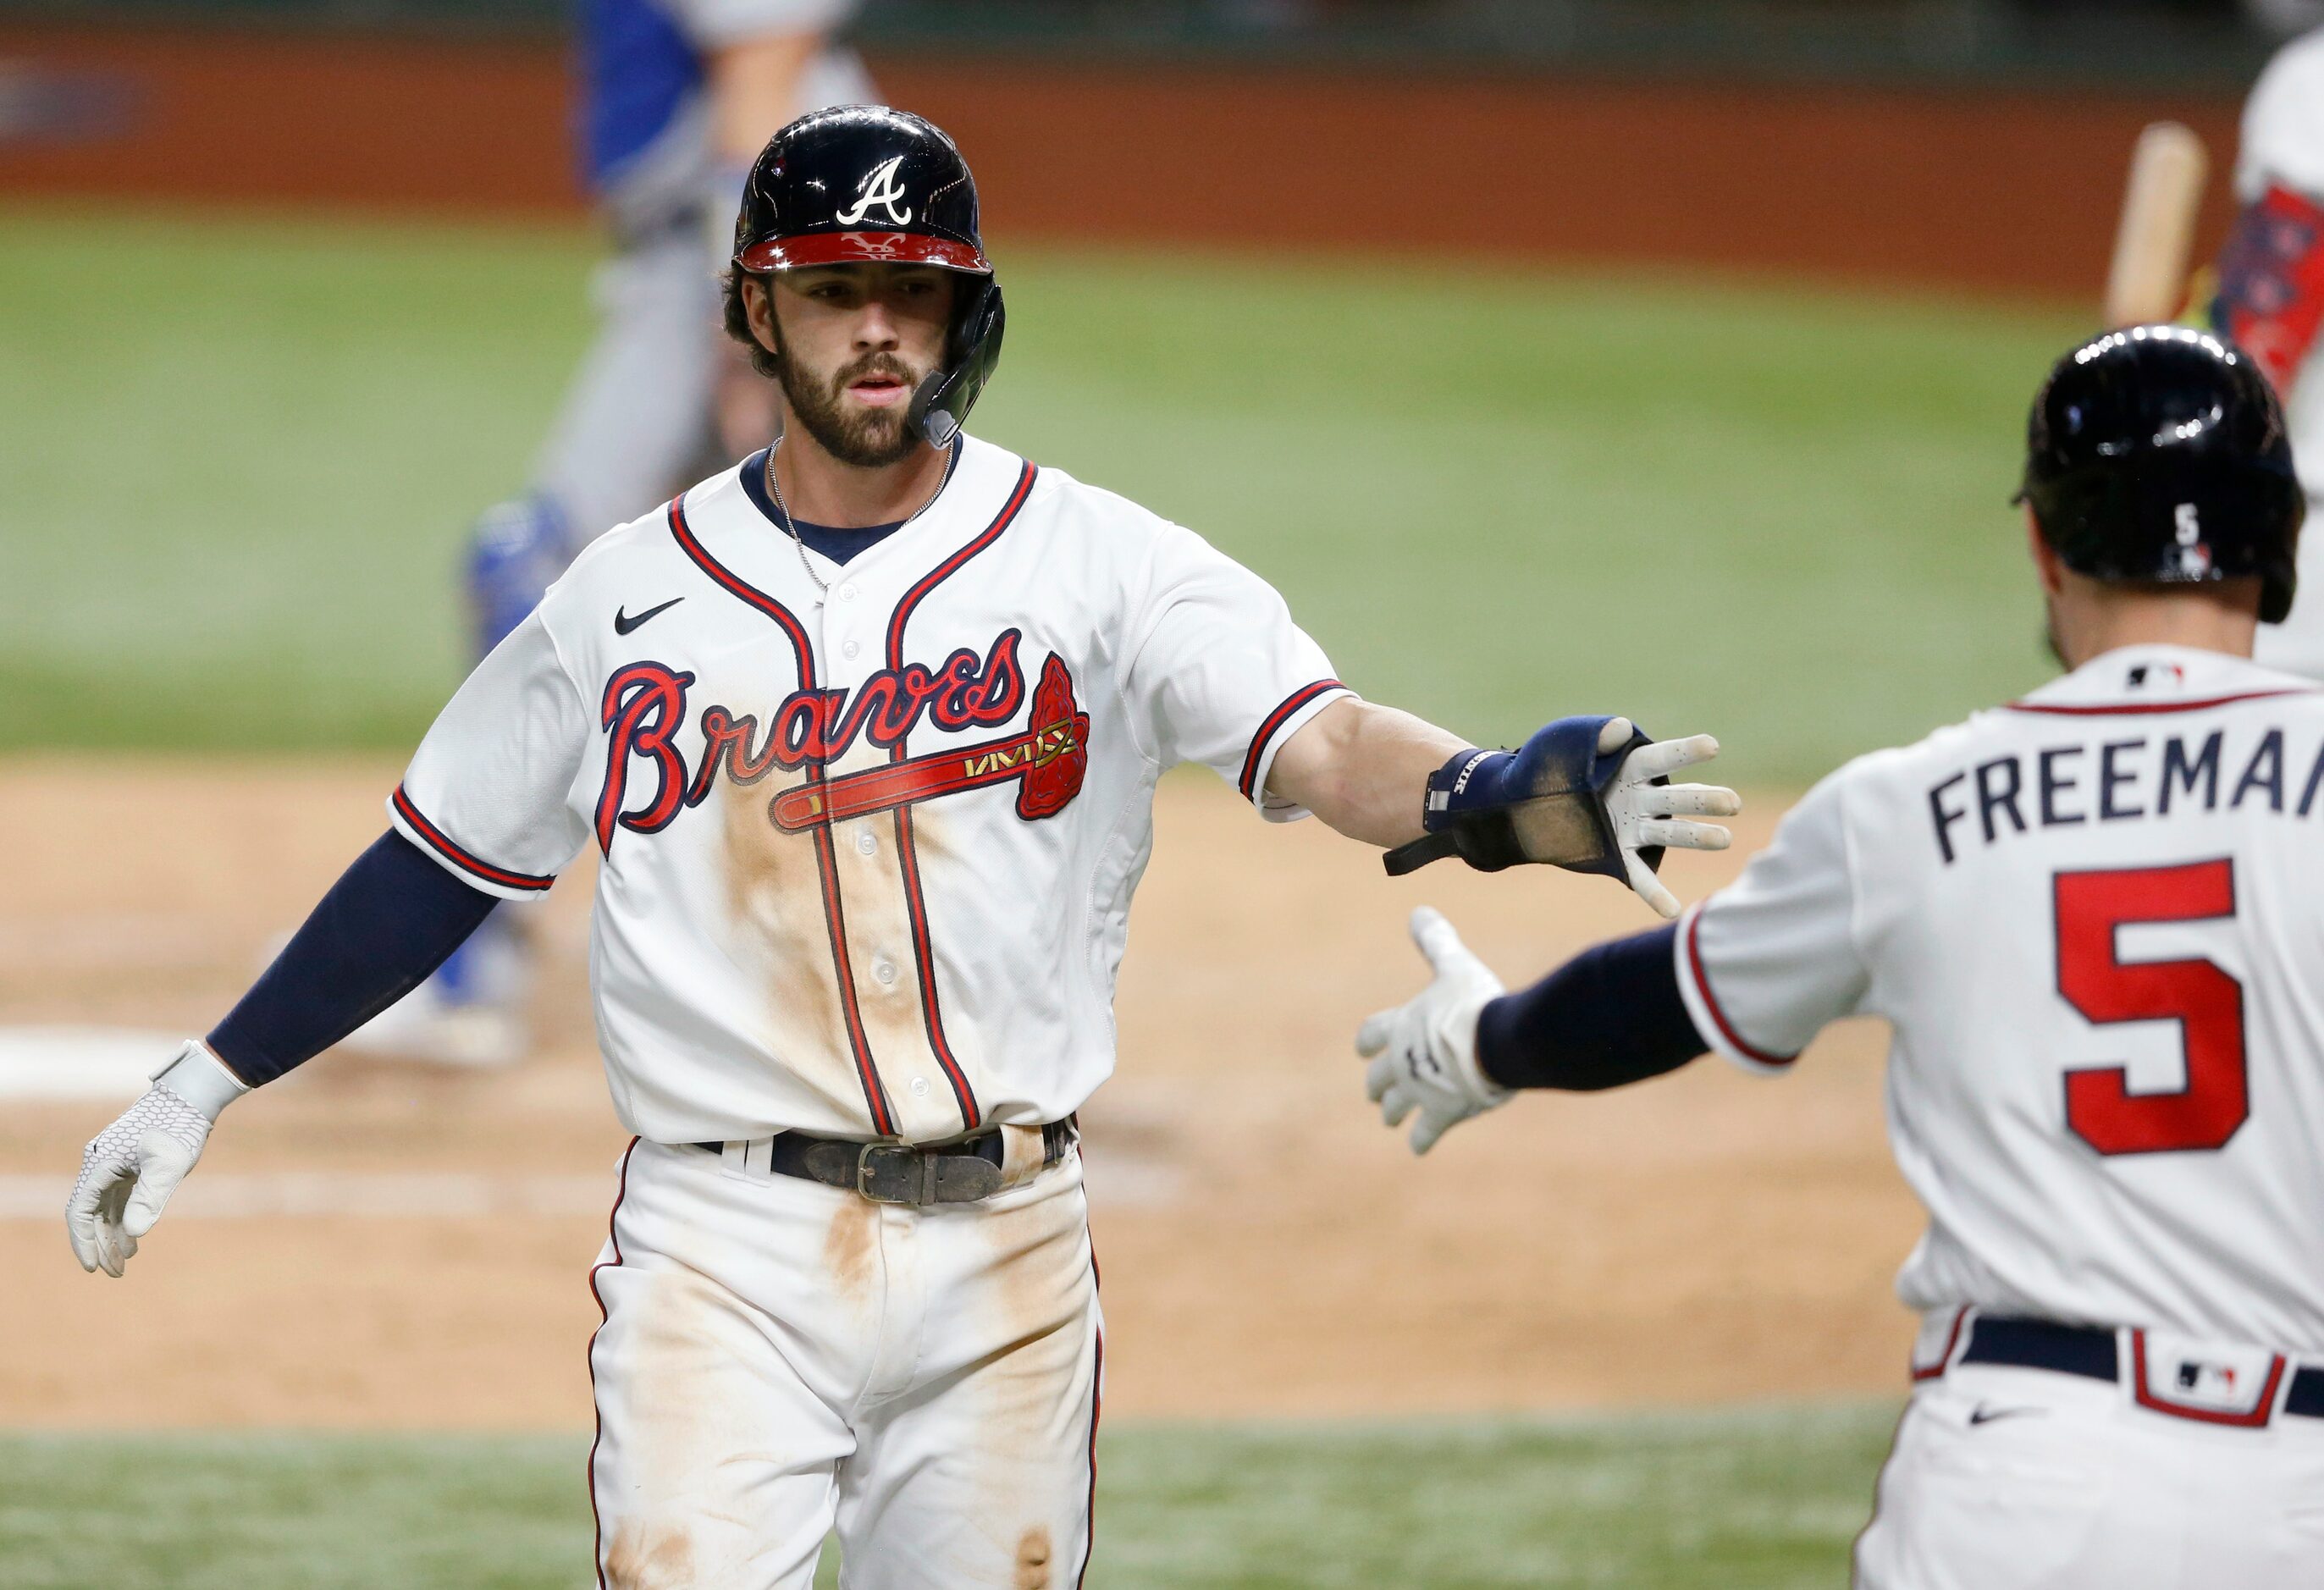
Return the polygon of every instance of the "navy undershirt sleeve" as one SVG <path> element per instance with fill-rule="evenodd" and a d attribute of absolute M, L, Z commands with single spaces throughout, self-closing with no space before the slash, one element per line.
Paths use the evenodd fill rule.
<path fill-rule="evenodd" d="M 1487 1075 L 1505 1087 L 1587 1091 L 1609 1088 L 1674 1070 L 1708 1050 L 1680 994 L 1674 950 L 1675 923 L 1593 947 L 1534 985 L 1489 1002 L 1480 1014 L 1478 1031 L 1479 1062 Z"/>
<path fill-rule="evenodd" d="M 392 829 L 369 847 L 340 877 L 274 961 L 211 1034 L 208 1043 L 240 1078 L 253 1086 L 272 1080 L 342 1039 L 421 983 L 484 921 L 499 899 L 463 882 Z"/>

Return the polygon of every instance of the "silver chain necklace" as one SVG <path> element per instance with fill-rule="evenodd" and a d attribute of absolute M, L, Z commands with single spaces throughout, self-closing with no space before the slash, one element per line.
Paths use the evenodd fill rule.
<path fill-rule="evenodd" d="M 782 439 L 779 435 L 768 450 L 763 474 L 770 500 L 781 517 L 782 528 L 794 541 L 803 569 L 818 590 L 819 596 L 827 596 L 831 586 L 815 571 L 794 519 L 781 495 L 775 468 L 775 458 Z"/>
<path fill-rule="evenodd" d="M 783 439 L 779 434 L 768 449 L 762 473 L 770 501 L 781 518 L 781 528 L 793 541 L 804 570 L 818 590 L 819 596 L 827 596 L 831 587 L 815 570 L 794 518 L 781 495 L 775 467 L 776 455 Z M 917 520 L 941 495 L 949 479 L 954 458 L 947 459 L 945 470 L 936 493 L 897 526 L 899 532 Z"/>

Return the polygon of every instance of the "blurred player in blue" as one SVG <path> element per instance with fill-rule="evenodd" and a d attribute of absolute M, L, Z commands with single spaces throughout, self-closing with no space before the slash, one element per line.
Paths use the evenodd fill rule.
<path fill-rule="evenodd" d="M 752 375 L 720 330 L 719 282 L 746 172 L 771 134 L 808 109 L 878 100 L 858 57 L 834 39 L 858 0 L 582 0 L 579 136 L 588 180 L 614 249 L 595 277 L 597 337 L 573 378 L 522 495 L 486 511 L 473 528 L 466 582 L 480 656 L 517 626 L 580 547 L 726 462 L 766 444 L 779 426 L 772 384 Z M 346 1041 L 353 1048 L 448 1063 L 490 1067 L 522 1058 L 530 962 L 521 908 L 502 907 L 429 981 Z"/>

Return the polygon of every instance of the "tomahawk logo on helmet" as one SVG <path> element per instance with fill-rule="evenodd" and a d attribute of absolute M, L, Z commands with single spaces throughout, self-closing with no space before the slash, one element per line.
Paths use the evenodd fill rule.
<path fill-rule="evenodd" d="M 782 128 L 770 141 L 752 167 L 736 223 L 733 267 L 745 274 L 865 263 L 927 264 L 975 279 L 956 300 L 942 365 L 914 392 L 909 421 L 934 446 L 950 444 L 998 363 L 1005 321 L 1001 294 L 981 240 L 979 203 L 973 174 L 946 134 L 917 115 L 883 106 L 846 106 L 808 114 Z"/>

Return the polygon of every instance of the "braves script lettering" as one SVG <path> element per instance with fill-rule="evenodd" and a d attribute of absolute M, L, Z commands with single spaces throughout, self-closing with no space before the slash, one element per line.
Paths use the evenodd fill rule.
<path fill-rule="evenodd" d="M 1028 684 L 1019 653 L 1022 632 L 1013 627 L 997 635 L 982 655 L 961 647 L 935 668 L 918 662 L 874 672 L 855 689 L 799 689 L 784 698 L 763 726 L 756 715 L 710 703 L 699 711 L 700 757 L 692 769 L 672 738 L 687 719 L 687 693 L 696 676 L 652 661 L 632 662 L 606 681 L 600 726 L 609 738 L 606 774 L 595 808 L 595 832 L 602 851 L 608 851 L 618 830 L 653 834 L 708 797 L 721 772 L 736 784 L 751 785 L 778 770 L 827 766 L 859 742 L 893 751 L 923 722 L 950 733 L 1002 726 L 1024 707 Z M 976 784 L 1005 772 L 1047 767 L 1061 754 L 1077 750 L 1088 719 L 1072 707 L 1070 678 L 1061 660 L 1051 657 L 1044 667 L 1035 723 L 1025 744 L 974 746 Z M 952 790 L 914 783 L 906 800 Z M 1032 804 L 1061 806 L 1072 797 L 1069 790 Z M 1069 762 L 1077 790 L 1080 760 Z M 650 782 L 650 795 L 640 804 L 632 801 Z"/>

